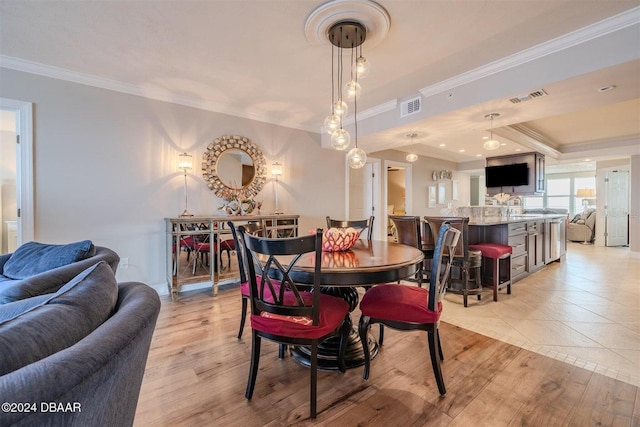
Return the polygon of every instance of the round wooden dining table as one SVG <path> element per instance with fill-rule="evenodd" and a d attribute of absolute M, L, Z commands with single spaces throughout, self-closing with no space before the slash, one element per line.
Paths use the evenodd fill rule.
<path fill-rule="evenodd" d="M 366 287 L 399 280 L 414 276 L 424 258 L 423 252 L 414 247 L 392 242 L 360 239 L 350 250 L 322 253 L 322 268 L 321 275 L 322 293 L 343 297 L 350 305 L 350 312 L 358 306 L 359 298 L 357 287 Z M 325 341 L 318 349 L 318 368 L 326 370 L 338 370 L 338 361 L 339 336 Z M 348 369 L 364 365 L 364 355 L 359 336 L 350 316 L 345 320 L 351 323 L 351 332 L 345 356 L 345 364 Z M 314 256 L 300 258 L 290 274 L 295 282 L 305 284 L 313 284 Z M 293 347 L 292 352 L 295 359 L 303 365 L 309 366 L 310 349 L 304 347 Z M 377 341 L 371 336 L 369 346 L 371 357 L 375 357 L 378 350 Z"/>

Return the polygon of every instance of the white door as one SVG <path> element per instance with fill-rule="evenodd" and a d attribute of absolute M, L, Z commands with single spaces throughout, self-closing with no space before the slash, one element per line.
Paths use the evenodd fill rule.
<path fill-rule="evenodd" d="M 628 171 L 613 171 L 606 173 L 605 181 L 606 189 L 605 213 L 606 217 L 605 242 L 605 246 L 623 246 L 628 244 L 628 223 L 629 201 L 629 175 Z"/>
<path fill-rule="evenodd" d="M 372 238 L 376 239 L 380 236 L 379 225 L 379 220 L 376 213 L 380 211 L 378 207 L 380 198 L 379 193 L 380 182 L 379 173 L 379 165 L 380 163 L 378 159 L 367 159 L 365 166 L 359 169 L 354 169 L 347 167 L 348 171 L 347 200 L 346 206 L 348 211 L 346 217 L 353 220 L 369 218 L 371 216 L 375 217 Z"/>

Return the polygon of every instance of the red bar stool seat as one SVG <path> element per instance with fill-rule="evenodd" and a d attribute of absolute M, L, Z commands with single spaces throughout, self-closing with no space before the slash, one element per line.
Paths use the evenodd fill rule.
<path fill-rule="evenodd" d="M 491 262 L 483 262 L 483 277 L 487 277 L 487 268 L 491 268 L 490 272 L 491 274 L 489 282 L 493 288 L 493 300 L 498 302 L 498 292 L 506 285 L 507 294 L 511 294 L 511 261 L 512 247 L 508 245 L 504 245 L 495 243 L 478 243 L 480 244 L 469 245 L 469 249 L 477 250 L 481 251 L 483 257 Z"/>

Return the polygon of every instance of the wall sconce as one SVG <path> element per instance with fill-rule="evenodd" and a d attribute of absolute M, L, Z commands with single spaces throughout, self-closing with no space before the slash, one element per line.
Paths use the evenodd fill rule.
<path fill-rule="evenodd" d="M 273 162 L 271 168 L 271 173 L 275 178 L 276 182 L 274 187 L 275 195 L 275 207 L 274 214 L 283 214 L 278 209 L 278 195 L 279 177 L 283 175 L 283 165 L 278 162 Z"/>
<path fill-rule="evenodd" d="M 187 171 L 193 168 L 192 156 L 186 152 L 178 155 L 178 169 L 183 170 L 184 174 L 184 182 L 185 204 L 185 209 L 179 217 L 194 217 L 188 210 L 188 202 L 187 179 Z"/>

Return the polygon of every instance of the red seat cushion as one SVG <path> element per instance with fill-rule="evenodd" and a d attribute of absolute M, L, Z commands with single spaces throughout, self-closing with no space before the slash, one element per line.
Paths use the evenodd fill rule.
<path fill-rule="evenodd" d="M 508 254 L 512 254 L 512 247 L 508 245 L 505 245 L 493 243 L 482 243 L 480 244 L 469 245 L 469 249 L 477 250 L 481 251 L 483 256 L 488 258 L 497 259 L 502 257 Z"/>
<path fill-rule="evenodd" d="M 427 308 L 428 302 L 428 290 L 412 286 L 397 284 L 386 284 L 375 286 L 367 291 L 361 300 L 360 307 L 362 314 L 374 318 L 407 322 L 424 323 L 435 323 L 439 320 L 442 310 L 442 303 L 438 301 L 437 312 L 432 311 Z"/>
<path fill-rule="evenodd" d="M 189 237 L 181 237 L 180 240 L 180 245 L 181 247 L 185 246 L 189 247 L 193 246 L 194 242 L 194 238 L 191 236 L 187 236 Z"/>
<path fill-rule="evenodd" d="M 193 249 L 196 251 L 205 252 L 210 251 L 210 244 L 208 243 L 196 243 L 193 245 Z"/>
<path fill-rule="evenodd" d="M 299 323 L 255 315 L 251 314 L 251 327 L 255 330 L 271 334 L 289 337 L 313 339 L 322 337 L 337 329 L 342 323 L 349 310 L 349 304 L 341 298 L 320 294 L 320 307 L 319 324 L 316 326 Z M 306 292 L 302 292 L 301 295 L 306 305 L 312 305 L 313 294 Z M 297 305 L 294 301 L 292 293 L 287 293 L 285 297 L 285 305 Z"/>

